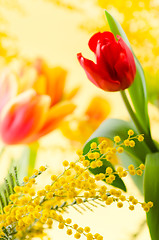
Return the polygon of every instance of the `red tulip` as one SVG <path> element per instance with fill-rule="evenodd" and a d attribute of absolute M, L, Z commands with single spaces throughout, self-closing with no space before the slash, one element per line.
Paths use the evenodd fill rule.
<path fill-rule="evenodd" d="M 117 41 L 114 36 L 111 32 L 105 32 L 101 33 L 99 32 L 92 36 L 88 43 L 89 47 L 94 53 L 96 57 L 96 63 L 83 57 L 81 53 L 77 54 L 77 57 L 81 65 L 84 69 L 89 80 L 98 87 L 106 91 L 118 91 L 123 90 L 129 87 L 133 82 L 135 77 L 136 71 L 136 67 L 133 55 L 129 48 L 120 36 L 117 36 Z"/>

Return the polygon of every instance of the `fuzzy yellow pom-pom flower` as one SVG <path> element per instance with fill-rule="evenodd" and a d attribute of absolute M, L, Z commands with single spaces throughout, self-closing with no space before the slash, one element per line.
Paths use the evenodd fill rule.
<path fill-rule="evenodd" d="M 75 223 L 72 223 L 72 219 L 69 217 L 65 218 L 63 213 L 73 206 L 78 212 L 82 212 L 80 206 L 85 206 L 86 203 L 89 210 L 93 206 L 108 206 L 116 202 L 118 208 L 122 208 L 124 204 L 128 204 L 130 210 L 134 210 L 136 205 L 141 205 L 144 211 L 148 212 L 153 206 L 153 202 L 143 203 L 139 202 L 134 196 L 127 197 L 124 192 L 112 187 L 107 188 L 105 184 L 113 184 L 117 176 L 123 178 L 127 176 L 128 172 L 133 175 L 142 175 L 144 168 L 144 164 L 140 164 L 137 168 L 130 164 L 127 170 L 119 166 L 116 171 L 113 167 L 106 166 L 103 164 L 106 160 L 108 155 L 112 154 L 112 149 L 118 150 L 118 148 L 124 145 L 125 139 L 123 142 L 118 135 L 112 148 L 107 146 L 107 141 L 104 140 L 98 144 L 92 143 L 91 144 L 89 152 L 84 155 L 82 151 L 78 151 L 79 155 L 77 160 L 75 162 L 63 161 L 64 170 L 61 174 L 50 176 L 50 182 L 43 188 L 37 191 L 37 185 L 36 178 L 48 169 L 44 166 L 40 166 L 39 170 L 34 170 L 32 177 L 27 176 L 23 178 L 23 183 L 19 185 L 19 183 L 13 188 L 6 205 L 5 206 L 1 195 L 0 198 L 2 210 L 0 216 L 0 237 L 13 236 L 17 239 L 21 239 L 22 235 L 25 238 L 37 237 L 39 238 L 46 235 L 46 228 L 52 228 L 54 222 L 58 223 L 58 229 L 66 229 L 67 235 L 72 235 L 75 239 L 79 239 L 82 235 L 86 237 L 86 239 L 104 239 L 101 235 L 97 233 L 93 234 L 88 226 L 83 227 L 79 226 Z M 105 167 L 105 172 L 100 172 L 96 175 L 90 174 L 92 169 L 98 169 L 101 167 Z M 131 138 L 130 133 L 128 138 L 130 142 L 137 140 L 139 136 L 134 136 Z M 81 161 L 82 157 L 86 160 Z M 98 156 L 94 157 L 97 152 Z"/>

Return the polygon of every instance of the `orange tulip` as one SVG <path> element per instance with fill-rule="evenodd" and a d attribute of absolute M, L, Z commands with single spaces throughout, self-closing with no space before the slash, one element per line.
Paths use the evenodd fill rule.
<path fill-rule="evenodd" d="M 97 96 L 91 100 L 91 101 L 85 113 L 85 114 L 87 117 L 88 124 L 92 124 L 91 125 L 94 130 L 98 128 L 102 121 L 104 121 L 106 119 L 110 112 L 110 106 L 109 102 L 105 99 L 101 97 Z"/>
<path fill-rule="evenodd" d="M 98 128 L 102 121 L 106 119 L 110 112 L 110 105 L 108 101 L 104 98 L 99 96 L 95 96 L 91 101 L 83 115 L 74 119 L 71 120 L 73 121 L 65 121 L 59 126 L 62 128 L 60 128 L 64 136 L 71 140 L 72 143 L 80 143 L 84 144 L 86 141 L 94 131 Z"/>
<path fill-rule="evenodd" d="M 64 88 L 66 76 L 66 71 L 59 67 L 53 68 L 49 68 L 42 60 L 38 60 L 38 66 L 34 64 L 33 69 L 35 73 L 33 79 L 28 79 L 31 89 L 28 89 L 25 91 L 19 88 L 19 94 L 16 95 L 18 87 L 18 82 L 24 79 L 27 70 L 24 68 L 16 79 L 9 71 L 9 70 L 2 73 L 0 77 L 0 136 L 4 143 L 9 144 L 30 143 L 35 141 L 55 129 L 58 125 L 66 116 L 74 111 L 75 105 L 70 101 L 62 100 L 64 93 Z M 14 85 L 13 83 L 12 79 L 14 79 Z"/>
<path fill-rule="evenodd" d="M 36 60 L 33 65 L 36 71 L 37 75 L 37 77 L 33 84 L 33 88 L 38 92 L 41 91 L 41 87 L 43 87 L 45 92 L 45 94 L 49 95 L 51 98 L 51 106 L 62 100 L 66 79 L 67 71 L 60 67 L 57 67 L 49 68 L 47 64 L 41 59 L 40 58 Z M 42 85 L 40 86 L 39 87 L 39 82 Z"/>

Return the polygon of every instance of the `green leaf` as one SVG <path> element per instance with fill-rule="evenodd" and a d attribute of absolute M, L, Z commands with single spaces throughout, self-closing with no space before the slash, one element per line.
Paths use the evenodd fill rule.
<path fill-rule="evenodd" d="M 159 229 L 158 225 L 159 221 L 159 176 L 158 178 L 159 170 L 159 152 L 151 154 L 149 154 L 147 155 L 145 168 L 144 181 L 144 188 L 145 202 L 152 201 L 154 205 L 147 214 L 147 221 L 151 237 L 152 240 L 158 240 L 159 238 Z"/>
<path fill-rule="evenodd" d="M 9 167 L 8 173 L 4 180 L 4 181 L 0 186 L 0 208 L 3 212 L 3 208 L 9 203 L 9 196 L 14 193 L 14 187 L 20 185 L 23 181 L 24 176 L 31 176 L 33 172 L 35 165 L 39 144 L 36 142 L 32 144 L 24 147 L 24 150 L 20 158 L 18 159 L 12 159 L 12 160 Z"/>
<path fill-rule="evenodd" d="M 158 85 L 159 79 L 159 71 L 158 71 L 155 73 L 151 73 L 151 72 L 147 70 L 146 72 L 145 70 L 145 74 L 147 86 L 148 96 L 148 100 L 157 107 L 159 108 L 159 83 Z"/>
<path fill-rule="evenodd" d="M 89 141 L 89 138 L 85 145 L 83 149 L 83 155 L 86 155 L 90 150 L 90 146 L 92 142 L 96 142 L 98 146 L 99 142 L 98 138 L 93 138 L 93 139 Z"/>
<path fill-rule="evenodd" d="M 92 140 L 99 137 L 103 137 L 108 138 L 112 140 L 114 139 L 114 136 L 120 136 L 122 140 L 125 140 L 128 136 L 128 129 L 133 129 L 136 136 L 137 134 L 135 128 L 132 123 L 117 119 L 108 119 L 103 122 L 99 127 L 91 136 L 88 140 L 87 142 L 94 141 Z M 150 151 L 146 144 L 144 142 L 140 142 L 140 144 L 137 140 L 134 148 L 128 147 L 124 147 L 124 153 L 118 155 L 123 166 L 127 169 L 130 164 L 133 164 L 137 168 L 140 164 L 145 162 L 146 156 Z M 137 186 L 139 190 L 143 193 L 143 178 L 144 177 L 135 175 L 136 176 L 131 176 L 133 180 Z"/>
<path fill-rule="evenodd" d="M 104 173 L 105 175 L 106 169 L 107 167 L 111 167 L 113 170 L 114 173 L 115 171 L 115 170 L 112 164 L 108 161 L 104 159 L 103 161 L 102 159 L 103 164 L 102 166 L 94 169 L 90 168 L 89 171 L 95 175 L 99 174 L 100 173 Z M 119 188 L 126 192 L 126 187 L 124 183 L 121 178 L 117 175 L 115 175 L 116 177 L 112 184 L 109 184 L 115 187 Z M 92 142 L 97 142 L 95 143 L 99 144 L 98 138 L 94 138 L 88 142 L 85 146 L 83 150 L 83 153 L 84 155 L 88 153 L 91 148 L 90 146 Z M 88 160 L 91 162 L 91 161 L 89 158 Z"/>
<path fill-rule="evenodd" d="M 120 35 L 122 38 L 132 51 L 135 59 L 136 66 L 136 70 L 137 70 L 135 79 L 133 83 L 128 89 L 134 108 L 141 124 L 143 124 L 143 127 L 145 127 L 145 132 L 148 134 L 150 130 L 149 120 L 148 113 L 148 108 L 147 104 L 148 102 L 147 97 L 146 84 L 145 79 L 144 72 L 140 63 L 134 53 L 132 49 L 128 39 L 124 31 L 119 23 L 115 20 L 111 14 L 106 11 L 105 12 L 106 16 L 111 30 L 114 35 Z"/>
<path fill-rule="evenodd" d="M 141 124 L 143 124 L 143 126 L 145 129 L 146 133 L 149 133 L 150 129 L 149 119 L 148 114 L 148 104 L 146 88 L 145 78 L 143 70 L 141 66 L 136 57 L 135 56 L 135 60 L 137 69 L 136 76 L 134 82 L 128 89 L 131 99 L 133 103 L 134 108 Z"/>
<path fill-rule="evenodd" d="M 19 179 L 17 173 L 17 167 L 15 166 L 13 166 L 13 162 L 11 162 L 7 176 L 5 178 L 3 183 L 1 183 L 0 188 L 0 208 L 3 212 L 3 208 L 7 205 L 8 205 L 9 201 L 9 196 L 14 193 L 14 187 L 18 185 L 19 185 Z"/>

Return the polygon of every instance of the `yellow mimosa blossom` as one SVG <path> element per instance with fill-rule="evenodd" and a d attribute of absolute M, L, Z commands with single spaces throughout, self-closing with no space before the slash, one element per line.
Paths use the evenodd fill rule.
<path fill-rule="evenodd" d="M 128 170 L 124 170 L 123 168 L 117 169 L 117 171 L 110 167 L 106 166 L 105 169 L 105 173 L 101 173 L 94 175 L 90 173 L 92 167 L 98 168 L 102 166 L 104 167 L 103 162 L 110 150 L 110 148 L 104 154 L 100 152 L 99 146 L 102 145 L 106 147 L 105 140 L 99 144 L 97 144 L 96 149 L 90 148 L 89 152 L 82 156 L 86 159 L 90 153 L 93 155 L 94 151 L 98 151 L 99 155 L 97 159 L 90 159 L 90 165 L 85 165 L 85 161 L 81 161 L 80 158 L 74 162 L 74 165 L 65 160 L 63 163 L 64 171 L 60 174 L 56 176 L 51 176 L 51 182 L 42 189 L 38 191 L 36 189 L 36 179 L 40 174 L 46 170 L 46 167 L 42 166 L 37 170 L 33 171 L 37 174 L 34 174 L 30 177 L 24 177 L 24 181 L 21 185 L 14 188 L 14 192 L 10 195 L 7 205 L 2 207 L 2 211 L 0 215 L 0 237 L 8 237 L 11 239 L 32 238 L 34 237 L 39 238 L 45 235 L 47 236 L 45 231 L 47 228 L 51 228 L 54 223 L 58 223 L 58 229 L 66 229 L 66 232 L 69 236 L 73 234 L 75 239 L 79 239 L 82 235 L 86 237 L 86 239 L 103 239 L 101 235 L 97 233 L 94 234 L 90 233 L 90 229 L 88 226 L 80 227 L 75 222 L 73 225 L 71 218 L 65 218 L 63 213 L 73 206 L 77 211 L 81 212 L 80 203 L 83 207 L 87 205 L 87 208 L 98 205 L 105 206 L 115 203 L 118 208 L 122 208 L 124 204 L 127 204 L 130 210 L 134 210 L 136 205 L 141 205 L 144 211 L 148 212 L 153 206 L 153 202 L 143 203 L 139 202 L 134 196 L 125 197 L 125 193 L 120 190 L 115 188 L 107 189 L 106 184 L 112 184 L 118 174 L 121 177 L 125 177 L 130 169 L 140 170 L 142 172 L 141 167 L 143 170 L 143 164 L 136 168 L 132 165 L 128 166 Z M 96 165 L 97 161 L 101 161 L 102 165 L 98 166 Z M 134 136 L 133 139 L 137 140 L 139 136 Z M 114 143 L 114 149 L 119 147 Z M 121 140 L 119 146 L 124 144 Z M 2 204 L 2 198 L 1 196 L 0 201 Z M 28 182 L 31 185 L 28 187 Z M 131 140 L 130 135 L 129 138 Z"/>

